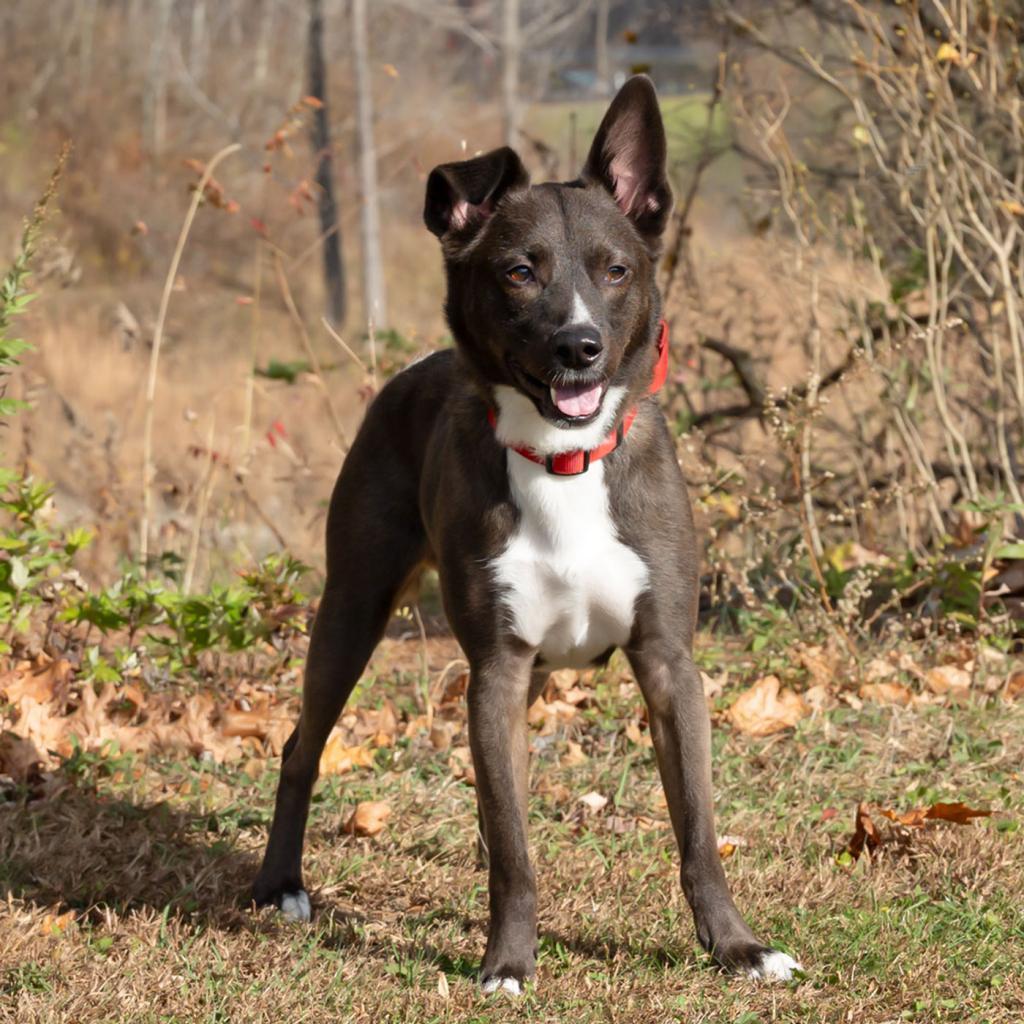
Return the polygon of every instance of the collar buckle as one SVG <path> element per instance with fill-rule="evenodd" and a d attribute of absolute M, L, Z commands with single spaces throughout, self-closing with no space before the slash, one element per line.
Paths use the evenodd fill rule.
<path fill-rule="evenodd" d="M 576 450 L 547 456 L 544 460 L 545 470 L 552 475 L 566 477 L 578 476 L 584 474 L 589 469 L 591 462 L 591 450 Z"/>

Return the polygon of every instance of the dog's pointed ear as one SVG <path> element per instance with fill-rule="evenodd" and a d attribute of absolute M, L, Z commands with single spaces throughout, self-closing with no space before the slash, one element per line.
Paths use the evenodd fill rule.
<path fill-rule="evenodd" d="M 629 78 L 614 98 L 596 134 L 582 173 L 583 181 L 600 184 L 610 192 L 622 210 L 644 236 L 652 240 L 661 235 L 667 223 L 672 203 L 672 193 L 667 178 L 667 149 L 665 131 L 653 83 L 645 74 Z"/>
<path fill-rule="evenodd" d="M 427 182 L 424 212 L 424 220 L 429 230 L 440 238 L 450 233 L 477 229 L 490 217 L 501 198 L 508 193 L 525 189 L 529 184 L 529 175 L 516 152 L 507 146 L 469 160 L 440 165 L 431 172 Z"/>

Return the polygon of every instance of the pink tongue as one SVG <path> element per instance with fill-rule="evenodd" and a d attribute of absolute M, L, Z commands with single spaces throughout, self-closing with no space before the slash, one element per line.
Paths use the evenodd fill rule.
<path fill-rule="evenodd" d="M 585 417 L 593 414 L 599 406 L 602 394 L 602 384 L 592 385 L 572 385 L 562 386 L 552 389 L 552 397 L 557 408 L 565 415 L 571 417 Z"/>

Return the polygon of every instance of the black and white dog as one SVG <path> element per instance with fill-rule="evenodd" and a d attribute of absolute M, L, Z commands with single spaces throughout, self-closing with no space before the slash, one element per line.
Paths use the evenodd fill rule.
<path fill-rule="evenodd" d="M 254 900 L 306 920 L 311 910 L 301 875 L 301 852 L 311 793 L 324 743 L 378 641 L 402 589 L 426 562 L 437 567 L 448 619 L 470 665 L 469 732 L 489 874 L 490 924 L 481 977 L 484 990 L 517 992 L 534 973 L 537 947 L 536 887 L 527 844 L 527 710 L 553 667 L 602 664 L 616 647 L 624 648 L 648 705 L 651 732 L 681 858 L 681 879 L 701 943 L 723 967 L 766 980 L 787 980 L 800 965 L 756 939 L 732 901 L 718 853 L 712 807 L 709 722 L 700 677 L 691 657 L 698 595 L 698 551 L 689 503 L 669 432 L 650 393 L 663 381 L 668 346 L 655 281 L 656 258 L 673 199 L 666 177 L 666 139 L 654 89 L 646 77 L 634 77 L 617 94 L 598 131 L 579 180 L 532 186 L 518 155 L 508 148 L 436 168 L 427 180 L 425 225 L 441 239 L 448 281 L 446 311 L 457 348 L 434 354 L 394 377 L 373 402 L 334 488 L 327 529 L 327 581 L 311 638 L 300 723 L 286 745 L 269 845 L 254 888 Z"/>

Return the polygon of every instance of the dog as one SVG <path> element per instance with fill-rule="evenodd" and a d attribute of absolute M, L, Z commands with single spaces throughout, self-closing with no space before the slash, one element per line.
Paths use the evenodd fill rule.
<path fill-rule="evenodd" d="M 397 373 L 372 402 L 332 493 L 326 532 L 326 583 L 311 635 L 299 723 L 286 744 L 268 847 L 252 893 L 254 901 L 307 921 L 311 909 L 300 871 L 304 830 L 322 748 L 405 588 L 425 563 L 437 567 L 446 615 L 469 663 L 468 725 L 489 881 L 489 929 L 480 977 L 483 990 L 518 993 L 535 972 L 537 945 L 536 885 L 527 845 L 527 711 L 553 668 L 603 665 L 616 647 L 624 649 L 647 704 L 651 733 L 681 860 L 681 881 L 700 943 L 723 968 L 760 980 L 788 980 L 801 965 L 757 939 L 732 901 L 719 855 L 713 819 L 709 722 L 702 682 L 691 656 L 698 599 L 698 549 L 689 501 L 670 433 L 652 395 L 664 379 L 669 346 L 655 280 L 656 261 L 673 202 L 666 169 L 666 137 L 654 87 L 644 75 L 628 79 L 609 106 L 578 180 L 535 185 L 511 147 L 434 168 L 427 181 L 424 220 L 441 242 L 447 281 L 446 315 L 456 344 Z"/>

